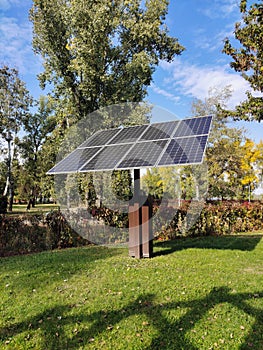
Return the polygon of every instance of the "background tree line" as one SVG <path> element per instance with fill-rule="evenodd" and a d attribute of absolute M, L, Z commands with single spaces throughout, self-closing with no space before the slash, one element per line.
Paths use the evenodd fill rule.
<path fill-rule="evenodd" d="M 59 148 L 69 128 L 85 117 L 89 118 L 87 127 L 89 135 L 99 128 L 149 122 L 149 115 L 134 116 L 126 120 L 118 117 L 106 116 L 94 118 L 93 112 L 99 108 L 122 102 L 142 102 L 147 94 L 147 88 L 150 84 L 155 70 L 161 60 L 170 62 L 185 49 L 177 39 L 170 36 L 165 22 L 168 6 L 168 1 L 148 0 L 142 5 L 140 0 L 127 1 L 119 0 L 112 2 L 101 0 L 97 2 L 80 0 L 34 0 L 30 13 L 30 18 L 33 25 L 33 50 L 43 58 L 43 71 L 39 76 L 40 85 L 44 87 L 49 83 L 51 92 L 48 97 L 41 97 L 37 102 L 33 100 L 16 70 L 11 67 L 3 66 L 0 71 L 1 86 L 0 91 L 0 128 L 1 140 L 0 189 L 3 196 L 9 194 L 9 210 L 12 210 L 13 196 L 18 200 L 34 201 L 41 198 L 54 196 L 53 180 L 44 173 L 54 165 Z M 257 2 L 248 7 L 247 1 L 241 0 L 240 5 L 242 21 L 236 24 L 234 31 L 235 37 L 240 43 L 240 47 L 236 49 L 226 37 L 223 52 L 231 56 L 233 60 L 231 66 L 249 82 L 255 94 L 247 93 L 247 100 L 231 111 L 226 110 L 226 102 L 230 93 L 229 86 L 222 91 L 212 91 L 205 101 L 193 101 L 193 115 L 215 114 L 214 126 L 206 154 L 209 172 L 209 186 L 208 197 L 231 198 L 244 198 L 251 192 L 262 175 L 262 143 L 254 145 L 252 141 L 246 139 L 242 130 L 228 126 L 229 116 L 235 119 L 262 120 L 263 93 L 263 66 L 262 62 L 263 16 L 262 4 Z M 184 188 L 182 192 L 194 191 L 190 170 L 186 168 L 180 174 Z M 169 169 L 162 175 L 168 179 L 179 175 Z M 157 187 L 162 186 L 155 170 L 145 176 L 157 177 Z M 123 176 L 127 180 L 127 172 Z"/>

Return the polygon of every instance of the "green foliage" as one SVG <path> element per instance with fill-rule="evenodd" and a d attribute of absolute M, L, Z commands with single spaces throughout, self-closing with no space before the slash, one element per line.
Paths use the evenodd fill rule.
<path fill-rule="evenodd" d="M 231 56 L 233 60 L 231 63 L 231 67 L 237 72 L 241 72 L 243 77 L 247 80 L 254 91 L 261 93 L 263 92 L 263 50 L 262 46 L 263 36 L 263 6 L 261 2 L 257 1 L 248 8 L 248 1 L 242 0 L 240 4 L 240 11 L 242 15 L 242 22 L 236 23 L 234 34 L 236 39 L 240 42 L 241 47 L 237 48 L 233 47 L 228 38 L 225 41 L 223 52 Z M 249 120 L 254 119 L 260 121 L 263 119 L 263 100 L 262 96 L 254 96 L 250 93 L 247 93 L 247 100 L 236 107 L 236 111 L 232 114 L 241 119 Z"/>
<path fill-rule="evenodd" d="M 11 216 L 0 215 L 0 256 L 3 256 L 17 254 L 23 254 L 53 249 L 70 247 L 84 245 L 88 243 L 71 229 L 69 225 L 68 225 L 60 211 L 52 211 L 45 215 L 42 214 Z"/>
<path fill-rule="evenodd" d="M 33 114 L 29 113 L 26 117 L 23 118 L 23 127 L 25 135 L 18 143 L 21 155 L 24 161 L 23 164 L 23 168 L 20 175 L 19 196 L 27 199 L 27 200 L 31 199 L 35 202 L 37 197 L 41 197 L 43 192 L 42 185 L 46 176 L 46 172 L 49 170 L 50 160 L 47 156 L 47 154 L 43 154 L 42 147 L 50 133 L 54 130 L 56 123 L 54 116 L 52 116 L 53 105 L 51 99 L 42 95 L 37 103 L 38 107 L 38 111 Z"/>
<path fill-rule="evenodd" d="M 145 191 L 145 192 L 154 197 L 157 198 L 157 199 L 163 197 L 164 187 L 163 181 L 158 169 L 157 168 L 153 168 L 151 169 L 147 169 L 147 170 L 146 174 L 142 177 L 142 187 Z"/>
<path fill-rule="evenodd" d="M 49 0 L 34 0 L 30 15 L 34 28 L 33 46 L 36 53 L 40 54 L 44 60 L 44 71 L 39 78 L 43 87 L 48 81 L 54 84 L 56 95 L 60 97 L 61 106 L 64 111 L 70 111 L 69 115 L 73 115 L 80 119 L 101 107 L 127 101 L 134 102 L 142 101 L 146 93 L 146 87 L 150 85 L 155 67 L 161 60 L 171 61 L 174 57 L 182 52 L 183 48 L 176 39 L 169 36 L 165 23 L 168 4 L 166 0 L 159 1 L 151 0 L 145 2 L 145 6 L 141 6 L 139 0 L 127 1 L 119 0 L 112 2 L 105 0 L 96 1 L 76 0 L 67 1 Z"/>
<path fill-rule="evenodd" d="M 8 66 L 0 67 L 0 130 L 0 134 L 5 138 L 9 132 L 16 136 L 21 126 L 23 117 L 25 116 L 31 103 L 32 103 L 32 99 L 29 94 L 25 86 L 25 84 L 19 77 L 18 71 L 13 68 L 9 68 Z"/>
<path fill-rule="evenodd" d="M 262 203 L 252 203 L 246 202 L 242 203 L 238 202 L 218 202 L 218 204 L 206 204 L 200 214 L 193 226 L 186 232 L 183 232 L 188 220 L 191 220 L 191 215 L 187 216 L 190 202 L 183 202 L 182 206 L 175 211 L 175 209 L 171 207 L 165 208 L 165 216 L 161 214 L 162 222 L 157 222 L 158 226 L 163 228 L 154 234 L 161 239 L 172 239 L 176 237 L 185 235 L 192 236 L 202 236 L 213 235 L 218 236 L 228 234 L 232 234 L 250 231 L 258 231 L 263 230 L 263 207 Z M 155 212 L 158 213 L 158 208 L 155 208 Z M 174 217 L 174 212 L 176 213 Z"/>
<path fill-rule="evenodd" d="M 7 163 L 7 167 L 6 186 L 4 191 L 4 195 L 9 194 L 9 200 L 8 210 L 12 211 L 14 191 L 13 176 L 12 170 L 13 160 L 15 153 L 15 149 L 18 132 L 20 131 L 23 119 L 27 113 L 32 100 L 27 90 L 23 81 L 19 77 L 17 69 L 12 69 L 7 66 L 4 66 L 0 68 L 0 136 L 7 142 L 7 154 L 8 158 Z"/>
<path fill-rule="evenodd" d="M 131 185 L 132 187 L 132 181 L 131 174 L 129 170 L 123 170 L 121 171 L 113 171 L 112 175 L 111 176 L 111 186 L 113 194 L 115 194 L 116 198 L 120 200 L 127 201 L 132 197 L 132 190 Z"/>

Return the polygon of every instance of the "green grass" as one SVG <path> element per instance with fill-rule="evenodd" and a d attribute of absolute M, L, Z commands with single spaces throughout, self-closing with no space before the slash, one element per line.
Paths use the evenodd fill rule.
<path fill-rule="evenodd" d="M 28 212 L 27 208 L 27 204 L 14 204 L 12 213 L 8 213 L 8 215 L 26 214 L 36 214 L 46 212 L 53 210 L 58 209 L 58 205 L 54 204 L 35 204 L 37 205 L 33 208 L 32 206 Z"/>
<path fill-rule="evenodd" d="M 127 248 L 108 248 L 95 246 L 16 257 L 0 259 L 0 323 L 0 349 L 37 349 L 41 350 L 74 349 L 121 349 L 170 350 L 227 349 L 231 350 L 244 349 L 263 349 L 263 240 L 261 235 L 236 236 L 183 239 L 155 244 L 155 257 L 151 259 L 136 260 L 128 257 Z"/>

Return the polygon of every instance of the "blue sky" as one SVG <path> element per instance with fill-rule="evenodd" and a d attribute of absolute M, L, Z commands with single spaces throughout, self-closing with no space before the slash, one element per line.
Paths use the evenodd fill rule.
<path fill-rule="evenodd" d="M 229 67 L 230 58 L 222 53 L 223 39 L 227 37 L 233 38 L 234 23 L 240 20 L 240 14 L 238 6 L 239 0 L 170 0 L 167 24 L 171 35 L 175 36 L 186 49 L 181 56 L 177 57 L 172 63 L 161 62 L 154 75 L 154 80 L 148 91 L 148 101 L 172 112 L 179 118 L 191 117 L 191 103 L 194 98 L 205 99 L 210 88 L 222 88 L 228 85 L 232 85 L 233 95 L 229 102 L 229 107 L 233 107 L 240 101 L 245 100 L 245 92 L 250 88 L 243 78 Z M 25 81 L 31 94 L 36 98 L 43 93 L 39 87 L 36 76 L 41 70 L 41 61 L 39 57 L 34 56 L 31 46 L 32 32 L 32 25 L 28 19 L 28 11 L 32 4 L 32 0 L 0 0 L 0 64 L 6 64 L 19 70 L 21 78 Z M 258 142 L 263 134 L 263 128 L 262 123 L 242 123 L 248 130 L 248 136 Z M 153 121 L 163 121 L 173 118 L 168 115 L 164 117 L 153 117 Z"/>

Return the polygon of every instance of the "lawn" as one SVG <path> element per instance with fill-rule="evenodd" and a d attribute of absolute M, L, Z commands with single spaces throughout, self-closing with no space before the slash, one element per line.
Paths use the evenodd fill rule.
<path fill-rule="evenodd" d="M 4 258 L 0 260 L 1 299 L 0 304 L 0 349 L 37 349 L 41 350 L 90 349 L 148 349 L 186 350 L 211 349 L 263 349 L 263 240 L 261 235 L 233 236 L 179 239 L 171 242 L 157 242 L 154 247 L 155 255 L 152 259 L 136 260 L 128 257 L 127 248 L 110 248 L 95 246 L 42 253 L 33 255 Z"/>
<path fill-rule="evenodd" d="M 35 214 L 47 212 L 49 211 L 58 209 L 58 205 L 56 204 L 36 204 L 34 208 L 32 206 L 29 211 L 28 209 L 27 211 L 27 204 L 14 204 L 12 213 L 8 213 L 8 215 L 26 214 Z"/>

